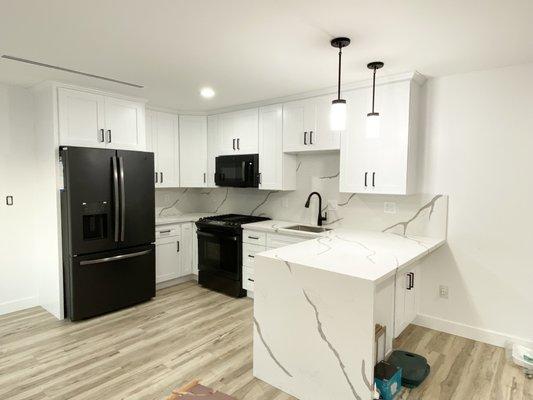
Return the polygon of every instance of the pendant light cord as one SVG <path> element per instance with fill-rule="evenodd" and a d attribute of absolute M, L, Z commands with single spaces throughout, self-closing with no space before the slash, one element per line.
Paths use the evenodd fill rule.
<path fill-rule="evenodd" d="M 372 114 L 375 114 L 374 106 L 375 100 L 375 85 L 376 73 L 377 69 L 375 67 L 373 70 L 373 83 L 372 100 Z"/>
<path fill-rule="evenodd" d="M 342 50 L 342 46 L 340 46 L 339 49 L 339 54 L 338 73 L 338 100 L 340 100 L 340 96 L 341 80 L 341 64 Z"/>

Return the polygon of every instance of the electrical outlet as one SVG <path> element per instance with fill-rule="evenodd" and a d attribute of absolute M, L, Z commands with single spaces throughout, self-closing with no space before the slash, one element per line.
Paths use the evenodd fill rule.
<path fill-rule="evenodd" d="M 440 285 L 439 288 L 439 297 L 444 299 L 448 299 L 449 297 L 449 287 L 444 285 Z"/>
<path fill-rule="evenodd" d="M 397 213 L 397 206 L 395 202 L 384 202 L 384 213 L 395 214 Z"/>

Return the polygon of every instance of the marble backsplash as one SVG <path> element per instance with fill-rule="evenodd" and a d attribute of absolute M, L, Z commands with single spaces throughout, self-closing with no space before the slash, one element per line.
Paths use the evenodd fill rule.
<path fill-rule="evenodd" d="M 316 224 L 318 209 L 318 200 L 315 195 L 311 201 L 311 206 L 308 210 L 304 205 L 309 193 L 316 191 L 320 193 L 323 201 L 322 207 L 328 218 L 324 225 L 331 227 L 347 227 L 351 228 L 386 231 L 403 234 L 445 238 L 447 226 L 448 196 L 438 194 L 419 194 L 408 196 L 339 193 L 339 153 L 328 153 L 326 154 L 306 154 L 298 156 L 297 171 L 297 190 L 288 192 L 259 190 L 247 188 L 181 189 L 156 189 L 156 215 L 161 216 L 179 215 L 190 212 L 236 213 L 267 216 L 273 219 L 292 221 L 309 224 Z"/>

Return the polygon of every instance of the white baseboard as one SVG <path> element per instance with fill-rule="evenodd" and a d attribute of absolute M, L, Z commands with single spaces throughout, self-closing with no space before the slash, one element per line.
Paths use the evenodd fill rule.
<path fill-rule="evenodd" d="M 35 296 L 29 297 L 14 300 L 6 302 L 0 303 L 0 315 L 1 315 L 29 308 L 34 307 L 38 305 L 38 298 Z"/>
<path fill-rule="evenodd" d="M 532 342 L 520 337 L 506 334 L 487 329 L 472 326 L 423 314 L 419 314 L 415 319 L 414 324 L 440 331 L 474 340 L 485 343 L 505 348 L 506 342 L 521 343 L 524 345 L 528 346 L 532 344 Z"/>

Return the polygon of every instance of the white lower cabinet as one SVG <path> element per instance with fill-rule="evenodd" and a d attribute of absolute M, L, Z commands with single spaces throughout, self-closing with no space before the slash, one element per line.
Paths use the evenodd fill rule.
<path fill-rule="evenodd" d="M 189 275 L 193 272 L 193 230 L 192 223 L 188 222 L 184 223 L 171 225 L 165 225 L 156 227 L 156 284 Z"/>
<path fill-rule="evenodd" d="M 242 254 L 243 262 L 242 275 L 243 289 L 247 290 L 249 295 L 253 294 L 255 282 L 254 275 L 254 269 L 255 255 L 261 252 L 301 242 L 309 239 L 308 237 L 304 237 L 274 233 L 249 230 L 243 230 L 243 243 Z"/>
<path fill-rule="evenodd" d="M 396 288 L 395 311 L 395 329 L 394 336 L 397 337 L 416 317 L 418 313 L 419 295 L 419 289 L 420 284 L 419 279 L 419 268 L 417 264 L 398 271 L 396 278 Z"/>

